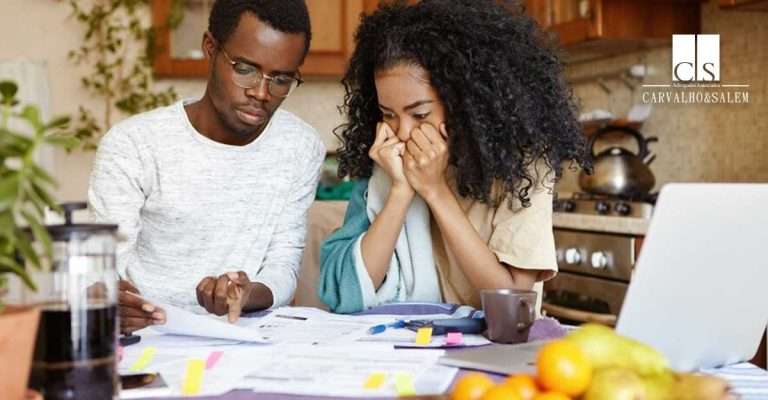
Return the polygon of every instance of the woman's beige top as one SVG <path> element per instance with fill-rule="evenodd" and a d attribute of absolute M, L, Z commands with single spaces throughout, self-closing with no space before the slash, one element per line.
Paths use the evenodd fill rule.
<path fill-rule="evenodd" d="M 459 204 L 481 238 L 495 254 L 500 262 L 517 268 L 540 271 L 534 290 L 538 291 L 537 310 L 540 309 L 543 281 L 554 277 L 558 270 L 552 226 L 552 190 L 541 186 L 529 193 L 531 207 L 522 208 L 516 199 L 511 210 L 506 200 L 496 207 L 470 199 L 463 198 L 456 194 Z M 467 304 L 481 309 L 479 290 L 471 285 L 441 234 L 436 222 L 432 219 L 431 227 L 432 245 L 444 301 L 457 304 Z"/>

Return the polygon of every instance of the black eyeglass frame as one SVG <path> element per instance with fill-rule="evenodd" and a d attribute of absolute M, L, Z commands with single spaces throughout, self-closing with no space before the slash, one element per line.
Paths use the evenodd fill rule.
<path fill-rule="evenodd" d="M 259 86 L 265 78 L 268 82 L 267 88 L 270 95 L 281 98 L 287 98 L 293 91 L 304 83 L 300 76 L 289 77 L 297 83 L 294 86 L 293 83 L 285 95 L 278 95 L 273 93 L 272 84 L 277 84 L 276 81 L 277 77 L 271 76 L 263 73 L 259 67 L 242 61 L 234 61 L 232 58 L 223 47 L 219 44 L 218 48 L 226 58 L 226 62 L 231 66 L 234 74 L 232 78 L 233 83 L 239 87 L 245 89 L 251 89 Z M 244 64 L 254 68 L 260 76 L 260 78 L 254 80 L 254 84 L 251 86 L 244 85 L 236 79 L 237 72 L 235 68 L 236 64 Z"/>

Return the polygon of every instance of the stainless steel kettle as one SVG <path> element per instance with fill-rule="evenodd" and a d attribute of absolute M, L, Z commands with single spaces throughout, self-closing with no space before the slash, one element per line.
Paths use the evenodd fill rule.
<path fill-rule="evenodd" d="M 593 173 L 588 175 L 586 171 L 582 171 L 579 177 L 579 184 L 582 190 L 595 194 L 633 198 L 647 195 L 655 184 L 655 178 L 648 165 L 655 159 L 655 155 L 651 154 L 648 149 L 648 143 L 658 141 L 656 137 L 644 138 L 642 134 L 633 128 L 622 126 L 609 125 L 600 129 L 590 138 L 589 146 L 593 159 Z M 637 141 L 638 153 L 636 154 L 622 147 L 614 146 L 595 154 L 594 146 L 597 140 L 603 135 L 616 132 L 633 137 Z"/>

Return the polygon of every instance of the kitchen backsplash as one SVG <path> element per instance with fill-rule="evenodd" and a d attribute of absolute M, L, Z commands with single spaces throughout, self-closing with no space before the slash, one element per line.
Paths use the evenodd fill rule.
<path fill-rule="evenodd" d="M 710 1 L 702 6 L 702 33 L 720 34 L 721 48 L 721 81 L 725 84 L 748 84 L 750 104 L 708 104 L 654 105 L 653 112 L 640 130 L 647 136 L 658 136 L 660 141 L 651 146 L 658 156 L 651 166 L 657 180 L 656 189 L 665 183 L 676 181 L 707 181 L 768 182 L 768 77 L 768 31 L 767 14 L 758 12 L 722 11 L 715 2 Z M 652 50 L 645 54 L 639 53 L 571 66 L 566 69 L 570 78 L 617 70 L 634 64 L 647 63 L 655 73 L 643 82 L 649 84 L 667 84 L 671 82 L 671 49 L 667 47 Z M 642 101 L 642 93 L 645 89 L 639 86 L 633 91 L 619 81 L 606 81 L 610 94 L 596 84 L 581 84 L 574 87 L 574 93 L 579 100 L 582 110 L 605 109 L 620 117 L 625 116 L 632 105 Z M 567 173 L 557 188 L 562 191 L 578 190 L 577 173 Z"/>

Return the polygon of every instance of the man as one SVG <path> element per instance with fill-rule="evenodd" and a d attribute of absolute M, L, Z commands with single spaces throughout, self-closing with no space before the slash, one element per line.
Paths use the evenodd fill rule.
<path fill-rule="evenodd" d="M 305 236 L 306 212 L 312 201 L 325 150 L 314 129 L 292 114 L 277 107 L 301 81 L 298 70 L 308 50 L 311 36 L 308 12 L 303 0 L 216 0 L 201 45 L 210 66 L 206 92 L 200 101 L 184 101 L 133 117 L 112 127 L 100 144 L 90 182 L 89 203 L 97 220 L 118 223 L 126 240 L 118 251 L 118 269 L 121 275 L 119 300 L 122 332 L 129 332 L 165 321 L 164 312 L 150 301 L 166 303 L 193 310 L 199 306 L 216 315 L 228 314 L 231 322 L 238 318 L 242 310 L 256 310 L 288 304 L 294 293 Z"/>

